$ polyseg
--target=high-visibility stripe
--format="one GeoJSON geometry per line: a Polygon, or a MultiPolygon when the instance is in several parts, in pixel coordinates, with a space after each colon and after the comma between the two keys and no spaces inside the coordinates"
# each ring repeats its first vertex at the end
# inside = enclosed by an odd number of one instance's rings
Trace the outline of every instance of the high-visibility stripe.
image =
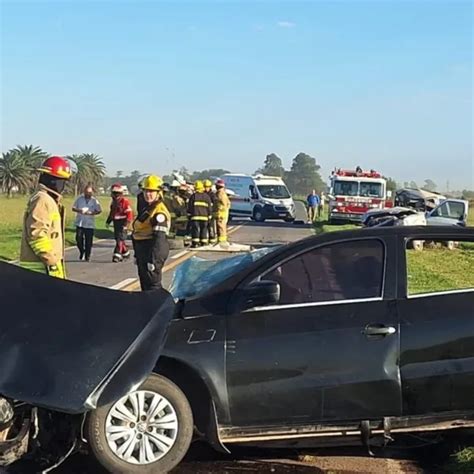
{"type": "Polygon", "coordinates": [[[176,218],[176,214],[174,213],[170,213],[171,218],[174,219],[176,218]]]}
{"type": "Polygon", "coordinates": [[[191,219],[193,221],[209,221],[208,216],[192,216],[191,219]]]}
{"type": "Polygon", "coordinates": [[[227,237],[222,236],[218,238],[219,242],[225,242],[227,241],[227,237]]]}
{"type": "Polygon", "coordinates": [[[168,233],[168,227],[164,226],[154,226],[153,229],[153,231],[158,232],[163,232],[168,233]]]}
{"type": "Polygon", "coordinates": [[[200,242],[200,239],[198,238],[194,238],[193,237],[192,242],[200,242]]]}
{"type": "Polygon", "coordinates": [[[61,217],[59,212],[57,211],[53,212],[52,212],[50,216],[51,220],[54,221],[60,220],[61,217]]]}
{"type": "Polygon", "coordinates": [[[118,220],[127,219],[127,216],[125,215],[116,215],[112,218],[115,220],[118,220]]]}
{"type": "Polygon", "coordinates": [[[32,250],[36,253],[52,252],[53,248],[53,246],[52,242],[50,238],[45,236],[44,236],[36,238],[30,241],[29,244],[32,250]]]}
{"type": "Polygon", "coordinates": [[[209,203],[208,203],[204,201],[195,201],[194,204],[196,206],[203,207],[207,207],[207,208],[209,207],[209,203]]]}
{"type": "Polygon", "coordinates": [[[209,243],[209,240],[207,239],[201,239],[200,242],[203,243],[207,243],[205,244],[209,243]]]}

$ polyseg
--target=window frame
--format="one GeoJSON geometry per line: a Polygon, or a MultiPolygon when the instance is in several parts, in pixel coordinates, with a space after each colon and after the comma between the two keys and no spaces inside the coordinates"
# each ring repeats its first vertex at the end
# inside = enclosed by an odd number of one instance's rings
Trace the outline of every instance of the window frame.
{"type": "MultiPolygon", "coordinates": [[[[404,249],[404,263],[405,281],[404,298],[408,300],[412,299],[451,295],[474,292],[474,287],[470,288],[437,291],[426,293],[419,293],[410,295],[408,286],[409,282],[408,273],[409,269],[408,260],[408,255],[407,251],[409,242],[414,240],[431,241],[443,241],[470,242],[474,245],[474,237],[471,241],[467,236],[459,239],[449,236],[428,236],[418,235],[416,236],[408,236],[403,239],[404,249]]],[[[426,250],[423,248],[422,252],[426,250]]]]}
{"type": "Polygon", "coordinates": [[[343,304],[363,303],[381,301],[385,299],[386,279],[388,248],[386,241],[382,238],[375,236],[373,237],[359,237],[348,239],[335,240],[330,242],[326,242],[315,245],[309,248],[305,248],[274,263],[267,268],[259,275],[251,279],[247,284],[259,281],[265,280],[264,276],[278,267],[295,258],[297,258],[306,253],[314,251],[327,246],[342,244],[348,244],[363,241],[376,241],[382,245],[383,256],[382,261],[383,266],[382,273],[382,283],[380,292],[380,296],[366,298],[346,299],[327,301],[322,301],[299,303],[280,304],[276,305],[260,306],[248,309],[243,312],[262,311],[268,311],[282,309],[287,309],[307,307],[324,306],[343,304]]]}

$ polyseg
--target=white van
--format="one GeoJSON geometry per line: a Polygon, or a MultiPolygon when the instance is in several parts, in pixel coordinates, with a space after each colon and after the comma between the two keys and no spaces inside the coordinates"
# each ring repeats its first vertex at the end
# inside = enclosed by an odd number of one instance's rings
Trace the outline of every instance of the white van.
{"type": "Polygon", "coordinates": [[[226,174],[221,177],[225,183],[227,188],[235,193],[235,196],[231,197],[231,202],[230,217],[249,217],[259,222],[263,222],[266,219],[281,219],[287,222],[293,222],[295,219],[295,205],[292,197],[282,178],[262,175],[252,176],[241,174],[226,174]]]}

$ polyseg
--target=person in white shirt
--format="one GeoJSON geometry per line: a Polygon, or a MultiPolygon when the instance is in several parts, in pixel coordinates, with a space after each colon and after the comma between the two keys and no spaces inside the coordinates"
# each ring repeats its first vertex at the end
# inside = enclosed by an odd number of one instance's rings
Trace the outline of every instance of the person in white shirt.
{"type": "Polygon", "coordinates": [[[84,189],[84,193],[76,199],[72,209],[77,215],[75,220],[76,230],[76,243],[79,250],[79,259],[82,260],[90,261],[91,252],[93,244],[94,231],[95,225],[95,216],[100,214],[102,211],[99,201],[93,196],[93,189],[91,185],[87,185],[84,189]]]}

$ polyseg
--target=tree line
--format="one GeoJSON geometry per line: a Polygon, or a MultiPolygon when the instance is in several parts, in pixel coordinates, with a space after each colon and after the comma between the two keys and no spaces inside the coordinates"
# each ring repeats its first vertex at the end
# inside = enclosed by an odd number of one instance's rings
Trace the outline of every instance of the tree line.
{"type": "MultiPolygon", "coordinates": [[[[33,191],[37,182],[37,169],[50,154],[37,146],[29,145],[19,146],[2,153],[0,160],[0,191],[11,197],[13,193],[27,194],[33,191]]],[[[262,167],[258,168],[255,173],[282,177],[293,194],[305,194],[314,189],[319,193],[328,189],[320,174],[321,167],[317,163],[315,158],[302,152],[295,155],[289,170],[285,169],[281,158],[276,153],[271,153],[266,156],[262,167]]],[[[107,176],[105,164],[102,157],[92,153],[67,155],[75,169],[72,178],[66,187],[66,192],[77,194],[89,183],[97,190],[102,187],[108,189],[116,180],[127,186],[132,192],[136,189],[138,182],[143,174],[138,170],[134,170],[126,176],[123,171],[117,171],[116,176],[107,176]]],[[[194,182],[198,180],[213,179],[231,171],[220,168],[191,171],[184,166],[174,171],[181,175],[188,182],[194,182]]],[[[398,184],[394,179],[387,177],[387,189],[393,191],[401,187],[416,188],[422,188],[434,192],[439,188],[432,179],[426,179],[420,187],[415,181],[407,181],[398,184]]],[[[448,193],[452,195],[459,195],[466,199],[474,199],[474,190],[466,190],[448,193]]],[[[163,181],[170,183],[174,180],[173,175],[164,175],[163,181]]]]}

